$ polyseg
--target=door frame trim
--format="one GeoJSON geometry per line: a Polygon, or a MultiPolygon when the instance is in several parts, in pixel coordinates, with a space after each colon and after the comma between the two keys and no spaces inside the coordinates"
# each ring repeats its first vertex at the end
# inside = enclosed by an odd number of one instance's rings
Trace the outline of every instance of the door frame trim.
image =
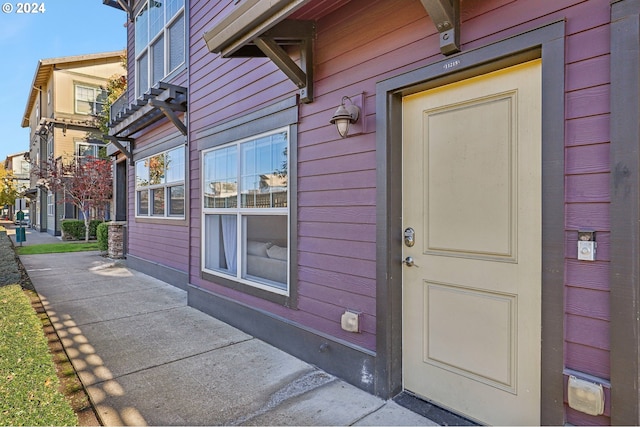
{"type": "Polygon", "coordinates": [[[377,278],[376,394],[383,398],[390,398],[402,392],[402,264],[402,97],[542,57],[542,281],[541,424],[564,425],[563,385],[564,343],[564,103],[565,21],[558,21],[480,48],[461,53],[421,68],[378,82],[376,88],[377,210],[376,214],[377,230],[377,278]]]}
{"type": "Polygon", "coordinates": [[[638,363],[640,356],[640,276],[640,260],[638,256],[640,249],[640,159],[638,155],[640,143],[640,128],[637,123],[640,112],[640,101],[637,96],[640,91],[640,27],[639,0],[616,0],[611,2],[611,66],[611,120],[610,129],[611,147],[610,212],[611,216],[610,257],[610,315],[611,417],[611,425],[638,425],[640,418],[639,390],[640,370],[638,363]]]}

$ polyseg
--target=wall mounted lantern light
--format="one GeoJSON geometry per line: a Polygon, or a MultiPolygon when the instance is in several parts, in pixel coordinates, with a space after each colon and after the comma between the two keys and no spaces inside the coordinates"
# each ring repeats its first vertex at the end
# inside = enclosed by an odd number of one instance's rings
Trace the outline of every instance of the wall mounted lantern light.
{"type": "Polygon", "coordinates": [[[350,125],[358,121],[360,114],[360,108],[354,104],[350,97],[344,95],[342,98],[341,104],[336,111],[330,121],[331,124],[335,124],[339,133],[342,138],[346,138],[348,135],[350,125]],[[344,105],[347,100],[351,103],[348,105],[344,105]]]}

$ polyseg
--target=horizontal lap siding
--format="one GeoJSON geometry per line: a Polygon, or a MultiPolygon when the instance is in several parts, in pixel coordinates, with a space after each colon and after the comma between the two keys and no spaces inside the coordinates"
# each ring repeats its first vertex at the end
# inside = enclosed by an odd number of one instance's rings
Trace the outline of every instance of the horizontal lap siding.
{"type": "MultiPolygon", "coordinates": [[[[299,222],[297,235],[298,255],[298,310],[290,310],[200,280],[200,207],[193,205],[191,218],[194,228],[191,251],[198,256],[191,257],[192,282],[299,322],[307,326],[366,348],[375,350],[375,170],[376,166],[375,143],[375,83],[379,74],[388,70],[377,57],[383,52],[368,51],[368,47],[377,45],[367,34],[345,47],[328,48],[330,33],[322,30],[326,26],[345,26],[334,19],[341,14],[329,15],[327,23],[319,20],[315,54],[315,98],[313,103],[300,106],[301,115],[298,140],[298,184],[297,205],[299,222]],[[366,95],[364,120],[368,123],[366,134],[342,140],[328,121],[341,99],[346,65],[339,59],[329,57],[336,51],[367,51],[354,59],[360,82],[351,82],[351,96],[364,91],[366,95]],[[362,312],[362,334],[344,332],[340,326],[340,316],[347,309],[362,312]]],[[[198,31],[191,44],[191,96],[192,174],[199,176],[200,168],[197,134],[205,128],[223,122],[236,115],[265,106],[294,93],[295,87],[271,62],[261,59],[221,59],[207,51],[200,36],[220,12],[218,3],[209,2],[209,7],[196,7],[191,10],[192,33],[198,31]]],[[[371,24],[392,12],[386,2],[374,2],[372,16],[359,18],[355,25],[361,28],[374,28],[371,24]]],[[[411,13],[406,11],[398,20],[385,20],[385,33],[390,36],[386,43],[395,39],[393,33],[411,13]]],[[[200,189],[191,188],[191,198],[201,198],[200,189]]],[[[413,28],[405,29],[402,37],[411,39],[413,28]]],[[[427,31],[426,17],[423,11],[421,31],[427,31]]],[[[353,10],[353,17],[362,5],[353,10]]],[[[352,33],[353,28],[346,28],[347,33],[352,33]]],[[[419,11],[421,6],[412,5],[419,11]]]]}
{"type": "MultiPolygon", "coordinates": [[[[140,221],[135,218],[136,203],[135,180],[135,169],[129,166],[127,183],[128,187],[128,231],[127,250],[129,254],[150,262],[161,264],[187,273],[189,262],[189,229],[182,220],[176,225],[154,222],[150,220],[140,221]]],[[[155,124],[132,136],[135,140],[134,152],[152,146],[154,142],[175,134],[178,129],[165,118],[155,124]]],[[[134,23],[128,22],[127,44],[129,53],[127,62],[128,74],[128,83],[127,94],[129,104],[135,102],[135,60],[133,52],[135,52],[135,42],[134,23]]],[[[188,73],[186,68],[176,73],[170,80],[162,80],[169,83],[187,87],[188,73]]],[[[184,117],[180,117],[184,121],[184,117]]]]}
{"type": "MultiPolygon", "coordinates": [[[[184,272],[188,272],[189,258],[189,227],[181,220],[176,220],[176,225],[163,219],[161,223],[149,218],[135,219],[136,204],[135,173],[134,167],[129,167],[128,186],[129,210],[127,252],[144,260],[170,267],[184,272]]],[[[175,135],[177,130],[175,126],[167,120],[162,120],[156,124],[146,129],[143,134],[137,135],[134,152],[153,146],[154,142],[175,135]]],[[[180,85],[186,85],[186,73],[180,73],[172,83],[180,85]]]]}
{"type": "MultiPolygon", "coordinates": [[[[225,122],[239,115],[271,104],[287,96],[292,96],[295,86],[270,62],[262,58],[252,59],[242,58],[222,59],[216,54],[209,52],[202,36],[218,20],[228,12],[224,7],[234,7],[231,1],[192,1],[193,6],[190,10],[190,106],[190,168],[191,178],[190,195],[191,201],[190,220],[191,224],[190,259],[190,283],[211,290],[217,293],[271,312],[297,322],[309,324],[308,315],[299,310],[295,311],[209,282],[200,278],[201,266],[201,220],[200,151],[198,134],[205,129],[225,122]]],[[[316,328],[326,331],[326,320],[316,316],[316,328]]]]}
{"type": "MultiPolygon", "coordinates": [[[[605,379],[610,377],[609,344],[610,323],[609,292],[610,217],[609,213],[610,191],[609,184],[610,74],[609,1],[590,1],[578,5],[567,13],[566,73],[565,80],[566,100],[565,153],[565,222],[566,234],[565,243],[565,364],[567,368],[586,373],[605,379]],[[596,230],[597,256],[595,262],[577,261],[577,233],[579,229],[596,230]]],[[[567,408],[567,421],[574,424],[607,424],[611,421],[607,417],[591,417],[567,408]]]]}
{"type": "MultiPolygon", "coordinates": [[[[299,311],[290,310],[210,284],[200,279],[200,182],[190,186],[192,235],[191,282],[374,350],[375,318],[375,243],[376,221],[375,83],[441,59],[436,31],[419,0],[375,1],[353,0],[338,10],[318,20],[315,47],[315,97],[313,103],[300,105],[298,148],[297,240],[298,248],[299,311]],[[342,140],[328,121],[343,96],[365,93],[365,133],[342,140]],[[346,308],[363,311],[363,335],[343,333],[339,325],[339,314],[346,308]]],[[[496,0],[463,2],[461,35],[464,51],[566,18],[565,173],[566,360],[568,367],[608,379],[609,205],[609,2],[604,0],[555,2],[496,0]],[[597,262],[576,261],[577,229],[596,229],[599,246],[597,262]],[[590,329],[598,336],[590,338],[590,329]]],[[[190,71],[191,177],[199,181],[200,166],[198,132],[243,113],[255,110],[296,93],[293,85],[269,60],[244,58],[222,59],[207,50],[201,35],[224,14],[229,2],[196,1],[190,11],[191,41],[190,71]]]]}
{"type": "Polygon", "coordinates": [[[317,21],[315,102],[301,107],[302,117],[299,129],[298,172],[298,249],[300,308],[311,310],[319,317],[327,319],[330,333],[371,349],[375,349],[376,206],[375,99],[375,83],[390,74],[394,66],[410,68],[412,59],[424,61],[415,51],[416,46],[433,32],[420,2],[353,1],[339,11],[317,21]],[[364,92],[364,133],[342,140],[328,122],[343,95],[355,95],[364,92]],[[341,314],[346,309],[362,312],[362,334],[349,334],[341,331],[339,323],[341,314]]]}
{"type": "Polygon", "coordinates": [[[129,253],[143,259],[177,269],[181,271],[187,271],[188,261],[188,228],[184,226],[177,226],[159,225],[148,223],[135,222],[129,225],[129,253]]]}

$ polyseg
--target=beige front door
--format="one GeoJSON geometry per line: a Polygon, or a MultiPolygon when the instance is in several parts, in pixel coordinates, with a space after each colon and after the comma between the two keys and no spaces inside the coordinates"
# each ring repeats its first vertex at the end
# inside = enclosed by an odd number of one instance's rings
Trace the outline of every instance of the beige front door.
{"type": "Polygon", "coordinates": [[[409,96],[403,100],[403,229],[414,229],[413,246],[404,241],[403,258],[409,257],[403,268],[403,376],[405,389],[480,422],[495,425],[540,424],[541,272],[541,62],[536,60],[409,96]]]}

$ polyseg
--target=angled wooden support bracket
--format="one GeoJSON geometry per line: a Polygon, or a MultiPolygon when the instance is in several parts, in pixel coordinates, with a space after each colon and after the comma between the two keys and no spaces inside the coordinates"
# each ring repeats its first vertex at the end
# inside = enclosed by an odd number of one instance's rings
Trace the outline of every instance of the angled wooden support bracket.
{"type": "Polygon", "coordinates": [[[266,56],[274,62],[300,90],[300,100],[304,103],[309,103],[313,101],[313,45],[314,23],[305,21],[284,21],[252,41],[254,45],[266,56]],[[300,66],[294,61],[282,46],[288,46],[294,45],[299,47],[300,55],[300,66]]]}
{"type": "Polygon", "coordinates": [[[134,23],[134,12],[133,7],[129,4],[129,0],[117,0],[117,2],[127,13],[130,21],[134,23]]]}
{"type": "Polygon", "coordinates": [[[176,104],[172,104],[156,99],[150,99],[149,104],[161,110],[164,115],[180,130],[182,134],[186,136],[188,132],[186,126],[175,113],[177,110],[182,112],[186,111],[186,107],[182,105],[176,104]]]}
{"type": "Polygon", "coordinates": [[[420,0],[437,29],[439,33],[440,47],[442,54],[449,55],[460,51],[460,12],[459,10],[460,0],[420,0]]]}
{"type": "Polygon", "coordinates": [[[120,138],[113,136],[109,135],[105,135],[103,136],[107,139],[122,152],[126,156],[130,163],[131,164],[133,164],[133,157],[131,152],[120,143],[120,141],[126,141],[130,143],[134,143],[134,139],[130,138],[120,138]]]}
{"type": "Polygon", "coordinates": [[[292,80],[294,84],[300,88],[306,86],[306,74],[289,56],[284,49],[277,44],[272,38],[266,37],[259,37],[253,41],[263,53],[270,59],[292,80]]]}
{"type": "Polygon", "coordinates": [[[132,23],[134,20],[134,15],[133,6],[129,4],[129,0],[103,0],[103,4],[112,7],[125,11],[126,11],[129,19],[132,23]]]}

